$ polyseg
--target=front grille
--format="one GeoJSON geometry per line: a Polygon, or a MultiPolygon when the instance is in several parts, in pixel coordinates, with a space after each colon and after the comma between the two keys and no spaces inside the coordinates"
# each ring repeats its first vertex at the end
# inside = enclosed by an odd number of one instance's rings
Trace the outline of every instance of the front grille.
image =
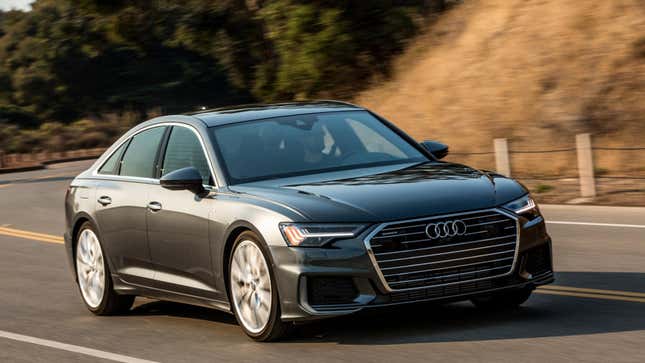
{"type": "Polygon", "coordinates": [[[506,275],[512,271],[516,254],[517,242],[517,220],[495,209],[486,211],[474,212],[387,224],[370,238],[366,242],[385,281],[391,290],[398,290],[460,284],[506,275]],[[456,235],[448,237],[438,237],[431,239],[426,232],[426,228],[429,223],[453,222],[462,220],[466,229],[456,235]]]}

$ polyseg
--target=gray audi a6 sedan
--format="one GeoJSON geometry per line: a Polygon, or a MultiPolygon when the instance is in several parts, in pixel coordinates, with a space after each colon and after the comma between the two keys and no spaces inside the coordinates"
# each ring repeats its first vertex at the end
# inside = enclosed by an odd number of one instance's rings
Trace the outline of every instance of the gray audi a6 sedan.
{"type": "Polygon", "coordinates": [[[233,313],[245,333],[257,341],[277,340],[296,322],[353,313],[361,310],[416,302],[469,300],[484,308],[509,308],[524,303],[536,286],[553,282],[551,242],[538,207],[522,184],[498,174],[440,160],[448,153],[448,146],[431,140],[419,144],[389,122],[364,108],[341,102],[323,101],[316,102],[245,106],[205,111],[190,115],[165,116],[143,122],[125,134],[88,169],[75,178],[66,193],[66,249],[84,303],[90,311],[101,316],[129,311],[136,295],[206,306],[233,313]]]}

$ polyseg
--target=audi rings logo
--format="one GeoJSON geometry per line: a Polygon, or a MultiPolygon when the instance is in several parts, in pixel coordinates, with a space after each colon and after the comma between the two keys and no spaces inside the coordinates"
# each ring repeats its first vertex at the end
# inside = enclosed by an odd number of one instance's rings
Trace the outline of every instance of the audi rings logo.
{"type": "Polygon", "coordinates": [[[459,220],[454,220],[452,221],[448,221],[428,224],[425,231],[427,235],[430,239],[444,238],[465,235],[467,227],[463,221],[459,220]]]}

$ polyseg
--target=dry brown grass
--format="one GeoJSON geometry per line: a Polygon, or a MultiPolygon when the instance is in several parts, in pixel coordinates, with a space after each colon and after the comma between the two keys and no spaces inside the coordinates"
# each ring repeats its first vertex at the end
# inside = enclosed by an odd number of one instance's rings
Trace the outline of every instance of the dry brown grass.
{"type": "MultiPolygon", "coordinates": [[[[454,8],[414,42],[398,61],[392,77],[359,95],[354,101],[370,108],[399,125],[418,139],[437,139],[448,143],[455,152],[492,150],[492,138],[509,137],[512,149],[545,149],[574,147],[576,133],[591,132],[595,146],[645,146],[645,0],[588,0],[574,1],[552,0],[473,0],[454,8]]],[[[517,173],[560,174],[575,174],[575,153],[525,154],[513,156],[513,165],[517,173]]],[[[631,152],[595,153],[596,164],[613,174],[644,173],[645,151],[631,152]]],[[[494,167],[493,156],[456,156],[451,158],[489,168],[494,167]]]]}

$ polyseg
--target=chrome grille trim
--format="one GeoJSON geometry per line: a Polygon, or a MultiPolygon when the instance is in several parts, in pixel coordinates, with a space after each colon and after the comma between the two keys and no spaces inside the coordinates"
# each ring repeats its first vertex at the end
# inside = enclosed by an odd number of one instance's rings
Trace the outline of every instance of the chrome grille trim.
{"type": "Polygon", "coordinates": [[[423,266],[442,263],[449,262],[459,261],[463,260],[479,258],[486,257],[495,256],[511,252],[509,251],[501,251],[503,252],[498,252],[473,256],[462,257],[453,259],[443,260],[439,262],[430,262],[424,263],[414,264],[403,266],[384,267],[380,267],[381,270],[389,270],[407,268],[414,267],[423,266]]]}
{"type": "Polygon", "coordinates": [[[500,221],[498,221],[486,222],[477,224],[469,225],[469,227],[474,227],[478,226],[494,224],[498,223],[507,222],[504,220],[500,221]]]}
{"type": "MultiPolygon", "coordinates": [[[[508,267],[504,266],[499,266],[501,267],[492,268],[479,271],[473,271],[454,274],[445,275],[438,277],[421,278],[417,279],[409,280],[402,282],[393,282],[389,285],[393,285],[413,282],[426,281],[433,280],[450,277],[463,276],[461,275],[476,274],[482,272],[492,271],[501,269],[505,269],[508,267]]],[[[469,280],[464,282],[467,283],[471,281],[469,280]]]]}
{"type": "MultiPolygon", "coordinates": [[[[431,247],[425,247],[414,249],[407,250],[403,251],[397,251],[387,252],[375,253],[375,255],[380,256],[402,253],[430,250],[442,248],[445,248],[445,246],[433,246],[431,247]]],[[[505,238],[516,237],[512,235],[504,235],[506,236],[495,237],[465,242],[457,243],[450,245],[451,247],[479,243],[489,241],[497,239],[503,239],[505,238]]],[[[406,243],[405,241],[400,243],[406,243]]]]}
{"type": "MultiPolygon", "coordinates": [[[[514,271],[518,260],[520,233],[520,227],[518,218],[509,212],[496,208],[441,215],[429,217],[383,223],[377,226],[363,241],[371,261],[382,285],[387,292],[393,292],[422,289],[467,283],[507,276],[514,271]],[[419,228],[434,220],[457,217],[461,220],[492,218],[497,216],[506,218],[502,220],[496,220],[469,225],[468,228],[506,222],[514,221],[515,235],[496,236],[473,241],[467,241],[439,246],[432,246],[400,251],[389,251],[376,254],[372,247],[371,241],[378,233],[411,228],[419,228]],[[407,258],[384,260],[380,261],[376,258],[397,253],[411,253],[439,248],[449,248],[464,245],[515,237],[514,250],[498,252],[416,264],[380,267],[379,263],[385,264],[406,259],[418,259],[431,258],[440,254],[423,255],[407,258]],[[393,288],[385,277],[413,275],[443,270],[466,268],[472,266],[502,262],[512,259],[511,267],[503,266],[507,270],[502,273],[489,276],[442,283],[400,288],[393,288]],[[442,264],[457,261],[497,256],[513,253],[512,257],[497,258],[450,266],[411,271],[393,272],[384,275],[383,271],[394,271],[402,269],[442,264]],[[406,226],[396,226],[401,224],[421,222],[424,224],[417,224],[406,226]]],[[[419,281],[427,281],[447,278],[456,276],[472,275],[476,273],[469,271],[461,271],[456,274],[451,274],[432,277],[415,278],[402,281],[392,281],[392,285],[397,285],[419,281]]],[[[511,241],[507,243],[501,243],[481,248],[451,251],[443,254],[461,253],[481,249],[491,249],[513,245],[511,241]]],[[[476,270],[477,273],[502,269],[502,266],[493,266],[492,268],[476,270]]],[[[429,242],[428,238],[423,240],[403,241],[397,242],[406,244],[424,242],[429,242]]],[[[391,236],[384,236],[380,239],[403,236],[405,234],[395,234],[391,236]]],[[[475,232],[465,234],[474,235],[487,232],[475,232]]],[[[381,248],[383,244],[375,244],[373,248],[381,248]]],[[[504,230],[514,228],[510,227],[504,230]]]]}
{"type": "MultiPolygon", "coordinates": [[[[425,232],[423,231],[419,232],[406,233],[396,234],[396,236],[403,236],[421,234],[425,234],[425,232]]],[[[385,239],[390,237],[389,235],[387,236],[381,236],[372,238],[375,240],[378,239],[385,239]]],[[[413,228],[411,227],[406,227],[409,228],[413,228]]]]}
{"type": "Polygon", "coordinates": [[[473,263],[447,267],[437,268],[422,270],[406,272],[389,274],[384,274],[384,277],[392,276],[397,275],[407,275],[421,273],[436,271],[450,269],[459,268],[478,265],[483,264],[494,262],[498,262],[506,260],[513,259],[513,257],[506,257],[508,258],[503,258],[486,261],[484,261],[473,263]]]}

